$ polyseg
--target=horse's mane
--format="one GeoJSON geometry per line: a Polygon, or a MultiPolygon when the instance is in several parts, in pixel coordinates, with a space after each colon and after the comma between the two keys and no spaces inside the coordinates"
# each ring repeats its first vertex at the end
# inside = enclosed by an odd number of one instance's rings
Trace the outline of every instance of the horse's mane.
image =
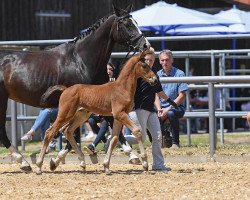
{"type": "Polygon", "coordinates": [[[79,39],[83,39],[90,34],[99,28],[112,14],[113,16],[113,13],[112,13],[110,14],[109,14],[103,17],[96,22],[88,28],[81,32],[79,36],[70,41],[70,42],[74,42],[74,43],[78,41],[79,39]]]}

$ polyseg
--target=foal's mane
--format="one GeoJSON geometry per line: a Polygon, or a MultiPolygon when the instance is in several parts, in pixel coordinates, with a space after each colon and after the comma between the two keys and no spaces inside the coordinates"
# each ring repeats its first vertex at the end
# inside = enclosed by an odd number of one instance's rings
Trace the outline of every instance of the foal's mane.
{"type": "Polygon", "coordinates": [[[141,53],[137,53],[137,54],[128,59],[127,61],[122,67],[119,74],[118,79],[121,73],[126,73],[124,72],[131,70],[129,69],[133,68],[136,63],[139,62],[139,59],[141,55],[141,53]]]}
{"type": "Polygon", "coordinates": [[[70,42],[74,42],[74,43],[81,39],[85,39],[84,38],[92,33],[100,27],[110,16],[114,14],[115,13],[110,13],[112,14],[109,14],[103,17],[96,22],[88,28],[82,31],[79,36],[70,41],[70,42]]]}

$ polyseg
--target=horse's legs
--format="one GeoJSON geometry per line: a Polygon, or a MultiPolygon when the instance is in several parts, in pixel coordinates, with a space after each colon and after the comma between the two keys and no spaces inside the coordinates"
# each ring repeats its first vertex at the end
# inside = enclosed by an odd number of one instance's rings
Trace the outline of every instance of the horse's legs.
{"type": "Polygon", "coordinates": [[[111,173],[109,167],[111,156],[113,150],[116,145],[118,140],[118,136],[122,127],[122,125],[119,121],[115,120],[114,119],[114,123],[113,126],[111,139],[109,147],[104,160],[103,164],[105,173],[108,175],[111,173]]]}
{"type": "Polygon", "coordinates": [[[16,162],[21,163],[20,169],[24,171],[24,172],[28,172],[32,171],[32,169],[29,164],[24,158],[17,150],[13,145],[11,145],[10,141],[7,136],[6,131],[6,126],[5,128],[6,120],[6,114],[8,98],[7,94],[4,88],[0,85],[0,125],[0,140],[3,145],[8,149],[12,156],[12,157],[16,162]]]}
{"type": "Polygon", "coordinates": [[[88,119],[91,114],[91,113],[83,109],[79,109],[81,110],[78,110],[74,117],[74,118],[68,127],[66,128],[64,133],[67,139],[70,143],[72,147],[76,152],[78,154],[78,158],[81,162],[80,165],[85,171],[86,167],[84,155],[80,148],[77,144],[73,136],[73,134],[76,128],[80,126],[82,124],[88,119]]]}
{"type": "Polygon", "coordinates": [[[119,115],[115,117],[119,120],[119,121],[130,129],[135,137],[137,138],[138,144],[140,150],[142,161],[143,168],[147,171],[148,170],[148,166],[147,155],[143,145],[142,138],[142,134],[140,130],[128,116],[127,113],[123,112],[124,113],[119,113],[119,115]]]}

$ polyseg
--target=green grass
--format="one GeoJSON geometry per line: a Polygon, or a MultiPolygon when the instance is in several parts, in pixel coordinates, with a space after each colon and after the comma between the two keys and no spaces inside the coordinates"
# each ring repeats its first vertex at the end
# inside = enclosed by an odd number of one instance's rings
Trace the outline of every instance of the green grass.
{"type": "MultiPolygon", "coordinates": [[[[220,134],[217,135],[217,145],[216,154],[230,155],[245,154],[250,154],[250,133],[225,133],[224,137],[225,141],[224,145],[221,145],[220,140],[220,134]]],[[[209,134],[191,134],[191,146],[187,146],[188,141],[186,135],[180,135],[180,141],[182,148],[174,151],[168,149],[164,150],[172,155],[179,154],[187,155],[192,154],[190,155],[205,154],[209,154],[209,134]]],[[[22,153],[25,155],[29,155],[40,150],[42,143],[40,142],[31,142],[26,145],[26,150],[22,153]]],[[[8,149],[7,151],[4,147],[0,147],[0,156],[5,156],[9,154],[8,149]]],[[[150,147],[151,143],[147,139],[144,144],[146,148],[150,147]]],[[[97,146],[97,150],[101,151],[104,148],[102,143],[97,146]]],[[[134,144],[133,148],[138,150],[138,146],[134,144]]],[[[82,147],[89,144],[86,143],[82,143],[82,147]]],[[[19,146],[19,150],[21,151],[21,146],[19,146]]],[[[53,152],[52,154],[57,154],[57,152],[53,152]]]]}

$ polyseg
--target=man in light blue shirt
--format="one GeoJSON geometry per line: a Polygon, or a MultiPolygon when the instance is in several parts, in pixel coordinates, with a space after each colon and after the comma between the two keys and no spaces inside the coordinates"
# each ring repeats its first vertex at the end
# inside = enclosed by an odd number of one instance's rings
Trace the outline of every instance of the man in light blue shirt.
{"type": "MultiPolygon", "coordinates": [[[[185,112],[185,107],[184,103],[185,103],[186,92],[188,89],[188,85],[185,83],[162,83],[162,86],[163,90],[167,96],[171,99],[173,99],[178,106],[178,109],[175,108],[171,106],[168,102],[163,99],[160,98],[161,109],[157,111],[161,121],[165,121],[167,117],[169,121],[171,126],[172,138],[172,144],[171,148],[179,148],[179,118],[183,117],[183,116],[185,112]]],[[[160,52],[159,57],[160,64],[162,65],[162,69],[157,72],[158,77],[183,77],[185,76],[184,72],[173,66],[173,56],[171,51],[169,50],[164,50],[160,52]]],[[[162,134],[164,134],[165,130],[162,130],[162,134]]]]}

